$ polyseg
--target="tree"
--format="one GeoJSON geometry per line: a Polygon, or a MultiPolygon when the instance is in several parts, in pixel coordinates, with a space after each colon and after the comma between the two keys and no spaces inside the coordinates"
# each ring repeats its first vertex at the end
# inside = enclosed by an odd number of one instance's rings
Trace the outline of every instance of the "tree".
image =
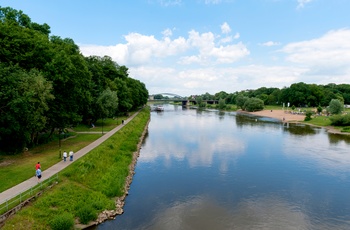
{"type": "Polygon", "coordinates": [[[92,102],[91,89],[91,73],[88,68],[88,66],[84,58],[80,53],[79,48],[72,39],[62,39],[56,36],[51,38],[53,53],[53,57],[51,62],[46,64],[45,69],[45,73],[48,79],[53,82],[53,92],[55,99],[49,104],[50,110],[46,113],[49,118],[48,126],[51,130],[51,135],[56,128],[62,130],[64,128],[82,121],[83,113],[92,102]]]}
{"type": "Polygon", "coordinates": [[[219,109],[225,109],[226,106],[225,99],[219,99],[219,109]]]}
{"type": "Polygon", "coordinates": [[[244,96],[241,94],[239,94],[236,98],[236,103],[237,107],[242,108],[240,109],[245,110],[245,103],[249,98],[245,96],[244,96]]]}
{"type": "Polygon", "coordinates": [[[25,146],[32,145],[38,136],[37,134],[44,129],[47,119],[45,112],[49,109],[48,102],[53,99],[53,95],[51,94],[52,84],[45,79],[42,74],[37,70],[26,71],[17,66],[4,67],[0,64],[0,145],[0,149],[12,152],[20,150],[25,146]]]}
{"type": "Polygon", "coordinates": [[[198,106],[202,108],[206,107],[206,103],[204,102],[202,97],[201,96],[197,96],[196,98],[196,102],[198,106]]]}
{"type": "Polygon", "coordinates": [[[341,114],[344,109],[344,105],[340,100],[336,99],[332,99],[330,102],[327,110],[332,114],[341,114]]]}
{"type": "Polygon", "coordinates": [[[118,100],[117,93],[114,91],[109,90],[111,89],[105,89],[98,98],[96,102],[97,105],[101,113],[101,118],[110,117],[114,116],[117,110],[118,106],[118,100]]]}
{"type": "Polygon", "coordinates": [[[244,106],[245,110],[249,112],[259,111],[264,109],[264,103],[261,99],[257,98],[250,98],[246,100],[244,106]]]}

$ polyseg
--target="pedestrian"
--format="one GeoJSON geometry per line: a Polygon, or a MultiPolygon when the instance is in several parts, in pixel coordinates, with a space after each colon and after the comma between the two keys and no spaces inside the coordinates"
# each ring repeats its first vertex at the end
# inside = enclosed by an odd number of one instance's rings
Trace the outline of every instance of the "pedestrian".
{"type": "Polygon", "coordinates": [[[39,167],[36,171],[36,176],[38,179],[38,183],[39,183],[42,176],[41,171],[41,170],[39,167]]]}
{"type": "Polygon", "coordinates": [[[36,169],[41,168],[40,162],[39,161],[36,165],[35,169],[38,170],[36,169]]]}
{"type": "Polygon", "coordinates": [[[63,153],[63,158],[65,162],[67,157],[67,152],[65,150],[63,153]]]}
{"type": "Polygon", "coordinates": [[[69,152],[70,161],[73,161],[73,154],[74,154],[72,150],[69,152]]]}
{"type": "Polygon", "coordinates": [[[122,120],[122,124],[124,124],[124,120],[122,120]]]}

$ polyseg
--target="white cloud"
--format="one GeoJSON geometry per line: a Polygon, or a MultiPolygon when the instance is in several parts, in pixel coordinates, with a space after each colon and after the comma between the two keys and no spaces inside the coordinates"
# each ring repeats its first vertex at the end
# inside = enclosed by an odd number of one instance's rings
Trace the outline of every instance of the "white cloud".
{"type": "Polygon", "coordinates": [[[287,54],[286,60],[295,63],[305,66],[307,66],[314,71],[321,73],[327,74],[332,73],[332,75],[337,74],[345,75],[345,76],[349,81],[350,71],[349,65],[350,61],[350,29],[339,29],[330,31],[324,35],[322,37],[306,41],[291,43],[283,47],[282,51],[287,54]]]}
{"type": "MultiPolygon", "coordinates": [[[[144,65],[147,64],[165,62],[171,57],[175,58],[174,62],[180,64],[186,64],[197,63],[202,65],[210,63],[212,64],[221,63],[233,63],[246,56],[250,53],[244,44],[240,42],[236,44],[232,44],[232,37],[228,36],[220,40],[220,36],[210,32],[200,33],[192,29],[188,34],[188,38],[180,37],[171,40],[172,33],[172,29],[165,29],[162,33],[164,38],[158,39],[152,35],[144,35],[137,33],[131,33],[124,36],[126,43],[112,46],[80,45],[81,50],[84,55],[97,55],[102,56],[107,55],[111,57],[119,64],[130,66],[144,65]]],[[[228,23],[223,23],[221,27],[223,33],[229,33],[230,29],[228,23]]]]}
{"type": "Polygon", "coordinates": [[[268,47],[280,45],[280,43],[279,42],[270,41],[260,44],[263,46],[267,46],[268,47]]]}
{"type": "MultiPolygon", "coordinates": [[[[332,30],[320,37],[310,40],[290,43],[273,53],[276,57],[264,56],[264,61],[273,60],[272,64],[267,65],[259,64],[254,64],[258,58],[255,53],[251,54],[251,52],[243,42],[236,42],[229,36],[223,38],[211,32],[200,33],[194,30],[188,32],[187,37],[171,38],[173,30],[167,29],[162,32],[164,37],[159,39],[151,35],[144,35],[137,33],[130,33],[124,37],[126,42],[112,46],[80,45],[81,51],[86,56],[90,55],[109,56],[120,65],[126,65],[129,69],[130,77],[137,79],[145,83],[150,94],[166,91],[185,96],[208,92],[213,94],[220,91],[233,92],[245,89],[256,89],[260,87],[276,87],[280,88],[299,82],[323,84],[334,83],[338,84],[350,82],[350,29],[332,30]],[[237,64],[240,60],[239,67],[237,64]],[[247,57],[253,55],[248,59],[247,57]]],[[[272,46],[280,44],[274,41],[269,41],[259,45],[272,46]]]]}
{"type": "Polygon", "coordinates": [[[297,0],[298,4],[297,8],[299,9],[304,7],[305,5],[306,4],[311,2],[313,0],[297,0]]]}
{"type": "Polygon", "coordinates": [[[231,29],[227,22],[225,22],[219,27],[221,27],[221,31],[223,34],[227,34],[231,32],[231,29]]]}
{"type": "Polygon", "coordinates": [[[130,68],[131,77],[136,77],[143,82],[147,82],[146,86],[150,93],[151,94],[162,92],[168,89],[172,92],[184,96],[188,96],[194,94],[201,94],[208,92],[213,94],[221,91],[225,91],[230,93],[244,89],[256,89],[260,87],[276,87],[281,88],[285,86],[289,86],[293,83],[301,81],[303,74],[309,70],[305,68],[277,66],[249,65],[232,68],[234,67],[221,68],[212,67],[194,68],[190,68],[178,71],[176,68],[146,67],[130,68]]]}
{"type": "Polygon", "coordinates": [[[236,39],[240,38],[240,33],[237,32],[234,36],[234,39],[236,39]]]}
{"type": "Polygon", "coordinates": [[[169,29],[164,30],[162,33],[164,37],[171,37],[172,35],[172,30],[168,28],[169,29]]]}

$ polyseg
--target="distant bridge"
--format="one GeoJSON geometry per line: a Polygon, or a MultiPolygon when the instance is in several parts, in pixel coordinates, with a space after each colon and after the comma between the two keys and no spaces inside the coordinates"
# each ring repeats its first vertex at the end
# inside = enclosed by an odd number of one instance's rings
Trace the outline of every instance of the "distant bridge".
{"type": "Polygon", "coordinates": [[[168,96],[170,96],[174,98],[185,98],[185,97],[172,93],[159,93],[155,94],[151,95],[150,94],[149,99],[154,100],[154,96],[158,95],[162,95],[163,97],[163,95],[168,96]]]}

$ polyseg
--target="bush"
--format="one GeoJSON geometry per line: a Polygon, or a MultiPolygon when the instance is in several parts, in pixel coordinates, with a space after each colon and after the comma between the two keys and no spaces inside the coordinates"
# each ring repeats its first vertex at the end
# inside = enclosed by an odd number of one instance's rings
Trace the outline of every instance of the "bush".
{"type": "Polygon", "coordinates": [[[349,126],[350,124],[350,114],[345,114],[347,115],[334,115],[330,117],[331,123],[331,125],[340,126],[349,126]]]}
{"type": "Polygon", "coordinates": [[[311,117],[313,113],[311,111],[307,111],[305,115],[306,115],[304,119],[304,121],[309,121],[313,119],[311,117]]]}
{"type": "Polygon", "coordinates": [[[67,213],[63,213],[63,214],[58,215],[53,218],[50,222],[50,225],[51,229],[56,230],[66,230],[73,229],[74,223],[74,218],[71,214],[67,213]]]}
{"type": "Polygon", "coordinates": [[[77,212],[77,216],[79,217],[80,221],[82,224],[86,224],[90,221],[95,220],[97,217],[96,211],[92,208],[93,207],[87,204],[85,204],[79,208],[77,212]]]}

